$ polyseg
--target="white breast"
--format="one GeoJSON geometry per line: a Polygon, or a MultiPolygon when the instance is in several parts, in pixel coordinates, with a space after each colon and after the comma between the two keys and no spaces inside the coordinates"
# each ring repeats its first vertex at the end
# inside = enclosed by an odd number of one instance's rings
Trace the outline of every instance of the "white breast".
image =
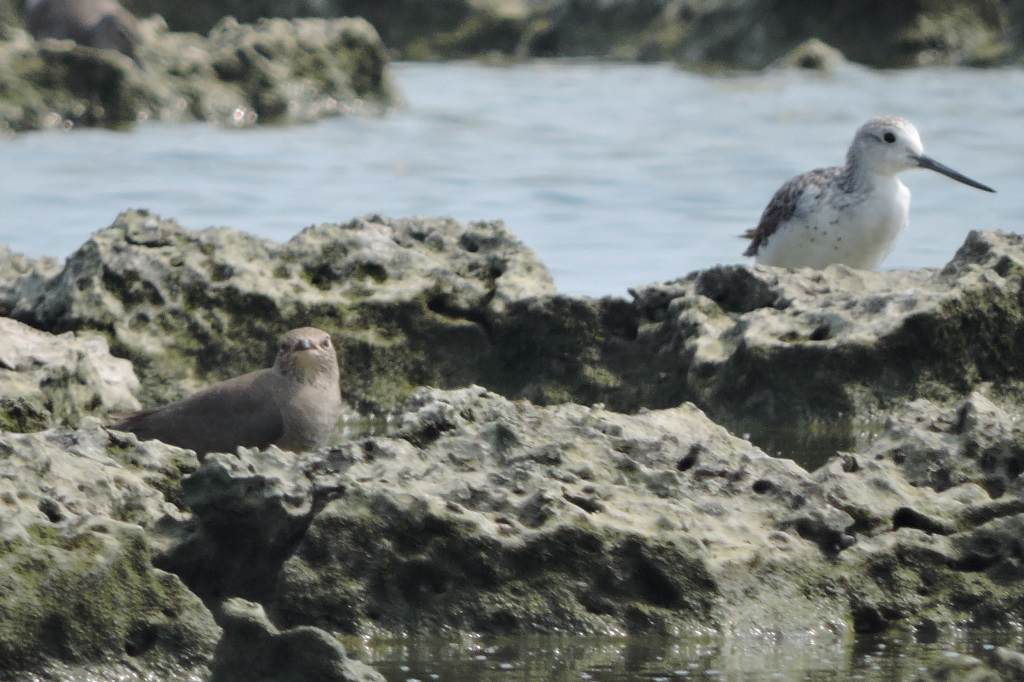
{"type": "Polygon", "coordinates": [[[854,268],[875,270],[894,248],[908,221],[910,192],[895,176],[873,176],[870,185],[855,193],[843,193],[831,185],[822,197],[815,188],[810,189],[801,196],[793,216],[778,228],[758,251],[757,262],[780,267],[806,267],[821,269],[833,263],[842,263],[854,268]]]}

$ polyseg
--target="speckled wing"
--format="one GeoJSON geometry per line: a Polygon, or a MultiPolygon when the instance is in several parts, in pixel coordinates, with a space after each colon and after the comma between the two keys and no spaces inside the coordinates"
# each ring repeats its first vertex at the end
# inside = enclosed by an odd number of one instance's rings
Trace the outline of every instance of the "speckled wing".
{"type": "Polygon", "coordinates": [[[238,446],[265,448],[279,439],[283,431],[282,417],[273,392],[275,383],[284,380],[273,368],[256,371],[206,388],[180,401],[161,408],[135,413],[115,424],[111,428],[135,433],[140,440],[157,439],[166,443],[194,450],[200,455],[210,452],[234,453],[238,446]]]}
{"type": "Polygon", "coordinates": [[[775,194],[763,212],[757,227],[747,231],[743,236],[752,240],[743,255],[750,257],[756,256],[761,246],[784,224],[794,216],[802,196],[807,190],[813,188],[818,190],[820,195],[842,170],[839,166],[814,170],[795,177],[785,183],[775,194]]]}

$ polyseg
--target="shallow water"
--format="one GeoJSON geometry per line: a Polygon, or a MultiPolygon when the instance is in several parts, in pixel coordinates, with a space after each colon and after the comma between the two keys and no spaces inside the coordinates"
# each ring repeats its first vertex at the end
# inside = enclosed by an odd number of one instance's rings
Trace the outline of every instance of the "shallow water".
{"type": "Polygon", "coordinates": [[[774,190],[792,174],[841,161],[856,126],[881,112],[905,115],[920,128],[929,155],[1000,191],[991,196],[925,170],[903,175],[914,196],[910,228],[884,268],[938,266],[948,261],[971,228],[1019,230],[1024,226],[1024,72],[1020,70],[925,69],[883,73],[852,66],[831,77],[795,72],[714,76],[687,73],[671,66],[544,61],[507,67],[471,63],[395,65],[395,76],[407,106],[384,118],[336,118],[312,126],[226,130],[205,124],[169,125],[149,122],[128,133],[93,130],[48,131],[0,141],[0,240],[27,254],[66,256],[125,207],[147,208],[195,229],[225,224],[283,242],[309,223],[343,221],[362,214],[454,216],[464,220],[501,219],[550,266],[561,291],[591,295],[626,295],[627,287],[670,279],[719,263],[745,262],[738,234],[755,223],[774,190]]]}
{"type": "Polygon", "coordinates": [[[846,642],[830,638],[765,638],[761,640],[730,641],[711,636],[602,638],[592,637],[536,637],[467,639],[455,641],[417,639],[363,644],[347,642],[349,653],[371,664],[391,682],[688,682],[755,682],[768,681],[833,682],[839,680],[882,682],[932,680],[930,672],[938,659],[954,667],[968,655],[986,661],[993,646],[1019,647],[1019,638],[998,633],[972,634],[959,632],[939,641],[928,641],[908,635],[864,636],[846,642]]]}

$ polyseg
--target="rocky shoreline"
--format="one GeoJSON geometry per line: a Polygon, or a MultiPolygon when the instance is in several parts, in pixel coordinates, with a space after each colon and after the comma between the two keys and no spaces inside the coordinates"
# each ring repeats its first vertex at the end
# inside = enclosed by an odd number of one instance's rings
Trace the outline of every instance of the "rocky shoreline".
{"type": "Polygon", "coordinates": [[[157,16],[139,22],[139,39],[136,50],[143,67],[117,52],[80,46],[70,41],[35,41],[21,28],[0,25],[0,132],[90,126],[120,129],[148,120],[177,122],[203,120],[234,127],[255,125],[310,122],[326,117],[357,113],[380,114],[399,102],[388,75],[386,50],[372,26],[362,19],[262,20],[254,24],[242,24],[229,17],[215,24],[205,36],[186,32],[171,32],[161,17],[157,16]]]}
{"type": "MultiPolygon", "coordinates": [[[[631,300],[559,295],[544,264],[500,222],[466,224],[450,219],[369,217],[308,228],[283,245],[223,227],[197,232],[143,211],[128,211],[60,264],[0,251],[0,497],[5,507],[0,543],[7,608],[0,612],[0,669],[58,677],[85,669],[92,679],[255,679],[383,679],[348,657],[333,635],[568,633],[670,635],[699,630],[740,638],[767,632],[848,639],[859,632],[947,633],[961,627],[1013,628],[1024,615],[1020,541],[1024,510],[1020,343],[1024,335],[1024,244],[1017,234],[974,232],[944,269],[869,274],[835,266],[819,272],[722,265],[667,283],[634,288],[631,300]],[[278,333],[308,323],[331,332],[341,360],[343,393],[354,410],[389,415],[385,426],[358,433],[339,429],[328,447],[298,456],[272,448],[205,456],[103,428],[108,413],[166,402],[198,386],[269,364],[278,333]],[[282,670],[285,659],[307,667],[282,670]]],[[[1002,649],[977,667],[1011,680],[1016,655],[1002,649]]]]}
{"type": "Polygon", "coordinates": [[[448,59],[499,55],[507,57],[580,57],[651,61],[675,61],[692,68],[763,68],[813,37],[837,48],[851,60],[874,67],[897,68],[932,64],[986,66],[1021,62],[1024,57],[1024,4],[1019,0],[979,0],[925,3],[896,0],[880,8],[855,0],[826,3],[749,0],[712,1],[646,0],[339,0],[301,2],[276,0],[260,3],[241,3],[236,0],[214,0],[198,11],[193,4],[174,0],[126,0],[124,4],[141,17],[161,13],[174,30],[205,32],[222,16],[233,15],[250,23],[262,17],[360,16],[374,25],[393,54],[402,59],[448,59]]]}
{"type": "Polygon", "coordinates": [[[690,3],[673,0],[596,2],[527,0],[459,0],[441,3],[419,0],[386,2],[256,3],[223,2],[204,5],[203,11],[177,0],[138,0],[123,3],[141,18],[136,52],[141,68],[125,55],[54,40],[35,42],[25,30],[20,10],[0,2],[0,133],[79,126],[129,127],[139,121],[213,121],[226,126],[311,122],[324,117],[356,113],[380,114],[401,103],[388,76],[388,59],[424,60],[482,58],[498,60],[556,57],[675,62],[686,68],[705,70],[793,67],[828,70],[844,58],[880,69],[932,65],[998,66],[1024,63],[1024,0],[888,4],[884,17],[865,10],[860,2],[786,4],[753,0],[690,3]]]}

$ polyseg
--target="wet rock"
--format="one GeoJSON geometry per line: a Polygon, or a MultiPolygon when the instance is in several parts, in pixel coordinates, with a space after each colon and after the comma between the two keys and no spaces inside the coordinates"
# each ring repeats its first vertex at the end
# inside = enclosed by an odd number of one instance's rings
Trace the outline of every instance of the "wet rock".
{"type": "Polygon", "coordinates": [[[989,659],[992,666],[1004,674],[1007,679],[1015,680],[1024,678],[1024,654],[1006,647],[995,647],[992,651],[989,659]]]}
{"type": "Polygon", "coordinates": [[[451,392],[423,390],[410,399],[393,436],[366,439],[300,458],[300,465],[316,490],[332,492],[311,505],[311,523],[280,572],[272,612],[281,624],[307,624],[345,633],[470,631],[488,633],[670,633],[681,628],[726,627],[749,633],[763,626],[845,629],[841,602],[827,595],[825,569],[834,554],[853,540],[846,534],[854,520],[816,495],[812,480],[792,462],[771,458],[713,424],[691,406],[630,416],[574,405],[543,408],[507,400],[475,387],[451,392]],[[797,563],[803,567],[797,581],[778,580],[797,563]]]}
{"type": "MultiPolygon", "coordinates": [[[[693,274],[683,280],[634,290],[636,304],[651,321],[638,325],[637,345],[650,344],[657,377],[630,378],[631,385],[648,382],[640,398],[645,406],[658,407],[689,398],[736,433],[747,433],[770,451],[832,452],[863,444],[861,434],[909,399],[924,398],[942,403],[960,399],[985,382],[995,381],[1011,392],[1024,375],[1018,352],[1022,250],[1019,235],[973,232],[945,269],[871,273],[838,266],[819,271],[721,266],[693,274]],[[788,441],[784,425],[798,425],[803,442],[788,441]]],[[[604,401],[631,410],[616,399],[615,393],[604,401]]]]}
{"type": "Polygon", "coordinates": [[[966,655],[953,651],[945,651],[934,657],[934,662],[928,666],[928,680],[934,680],[940,682],[1000,682],[1005,679],[987,666],[981,659],[970,655],[966,655]]]}
{"type": "Polygon", "coordinates": [[[314,490],[294,454],[272,447],[264,452],[242,449],[236,455],[212,454],[205,457],[202,466],[182,480],[182,504],[195,514],[195,521],[177,525],[176,543],[164,545],[164,551],[153,560],[157,565],[182,577],[190,587],[208,603],[216,603],[228,596],[239,595],[265,602],[273,590],[274,582],[282,564],[304,533],[312,517],[315,506],[322,506],[323,489],[314,490]]]}
{"type": "Polygon", "coordinates": [[[366,217],[341,224],[310,227],[282,246],[222,227],[197,233],[143,212],[126,212],[72,255],[61,272],[48,278],[27,270],[0,286],[0,310],[45,331],[96,330],[107,334],[114,353],[132,360],[143,385],[140,397],[145,405],[164,404],[204,385],[271,364],[276,336],[290,328],[312,324],[331,333],[340,351],[344,397],[362,411],[395,408],[421,384],[452,388],[478,383],[509,397],[522,397],[541,404],[602,403],[619,412],[666,408],[690,400],[736,434],[747,434],[769,452],[797,456],[812,469],[837,451],[862,447],[894,408],[919,398],[948,406],[990,381],[1006,393],[1020,390],[1024,373],[1020,352],[1024,244],[1017,234],[972,232],[946,268],[874,273],[835,266],[819,272],[735,265],[714,267],[672,282],[633,288],[631,301],[557,295],[545,266],[500,223],[462,223],[451,219],[366,217]]]}
{"type": "Polygon", "coordinates": [[[127,212],[69,257],[63,271],[40,285],[37,278],[26,274],[7,287],[3,306],[12,316],[51,331],[94,329],[108,333],[115,352],[133,360],[143,384],[142,399],[148,405],[168,403],[196,387],[272,364],[278,335],[294,327],[313,325],[328,331],[339,349],[344,397],[357,405],[394,406],[420,384],[456,386],[472,383],[482,373],[511,374],[490,336],[487,319],[526,297],[554,293],[550,273],[500,222],[466,224],[450,219],[389,220],[376,215],[342,224],[309,227],[283,246],[226,228],[195,232],[143,212],[127,212]]]}
{"type": "Polygon", "coordinates": [[[1021,470],[1015,462],[1024,448],[1017,422],[1012,404],[997,404],[976,393],[959,406],[944,407],[918,400],[896,412],[879,438],[863,453],[838,455],[813,474],[831,503],[855,519],[858,543],[840,555],[856,630],[874,632],[901,625],[910,628],[960,625],[1009,627],[1024,606],[1020,597],[1022,545],[1020,539],[1024,526],[1024,499],[1021,495],[1021,470]]]}
{"type": "Polygon", "coordinates": [[[139,404],[132,393],[140,387],[130,362],[110,356],[106,339],[102,335],[93,333],[51,335],[6,317],[0,317],[0,430],[23,432],[39,430],[60,424],[77,426],[83,416],[138,409],[139,404]]]}
{"type": "MultiPolygon", "coordinates": [[[[220,632],[207,608],[175,576],[152,567],[147,533],[166,519],[180,519],[183,514],[146,480],[158,478],[151,456],[124,446],[90,418],[77,431],[60,430],[20,435],[0,434],[0,498],[4,522],[0,528],[0,580],[4,606],[0,611],[0,667],[7,673],[18,671],[67,670],[67,666],[87,666],[93,679],[135,679],[148,674],[167,679],[193,679],[204,672],[220,632]]],[[[163,468],[177,468],[173,459],[163,459],[163,468]]]]}
{"type": "Polygon", "coordinates": [[[10,27],[0,45],[0,125],[16,130],[83,125],[122,128],[147,118],[174,121],[209,120],[238,127],[258,123],[293,123],[356,112],[379,113],[396,102],[387,74],[387,56],[372,26],[360,19],[302,20],[265,19],[255,24],[241,24],[228,17],[212,28],[208,36],[169,32],[160,16],[140,21],[136,55],[143,68],[116,51],[90,48],[67,41],[35,41],[22,30],[10,27]]]}
{"type": "Polygon", "coordinates": [[[211,682],[248,682],[252,680],[273,680],[279,682],[316,680],[322,682],[384,682],[384,677],[365,664],[348,658],[343,646],[328,633],[313,627],[300,627],[281,632],[269,621],[260,605],[237,598],[226,601],[221,609],[220,620],[224,628],[224,635],[218,644],[212,668],[211,682]]]}

